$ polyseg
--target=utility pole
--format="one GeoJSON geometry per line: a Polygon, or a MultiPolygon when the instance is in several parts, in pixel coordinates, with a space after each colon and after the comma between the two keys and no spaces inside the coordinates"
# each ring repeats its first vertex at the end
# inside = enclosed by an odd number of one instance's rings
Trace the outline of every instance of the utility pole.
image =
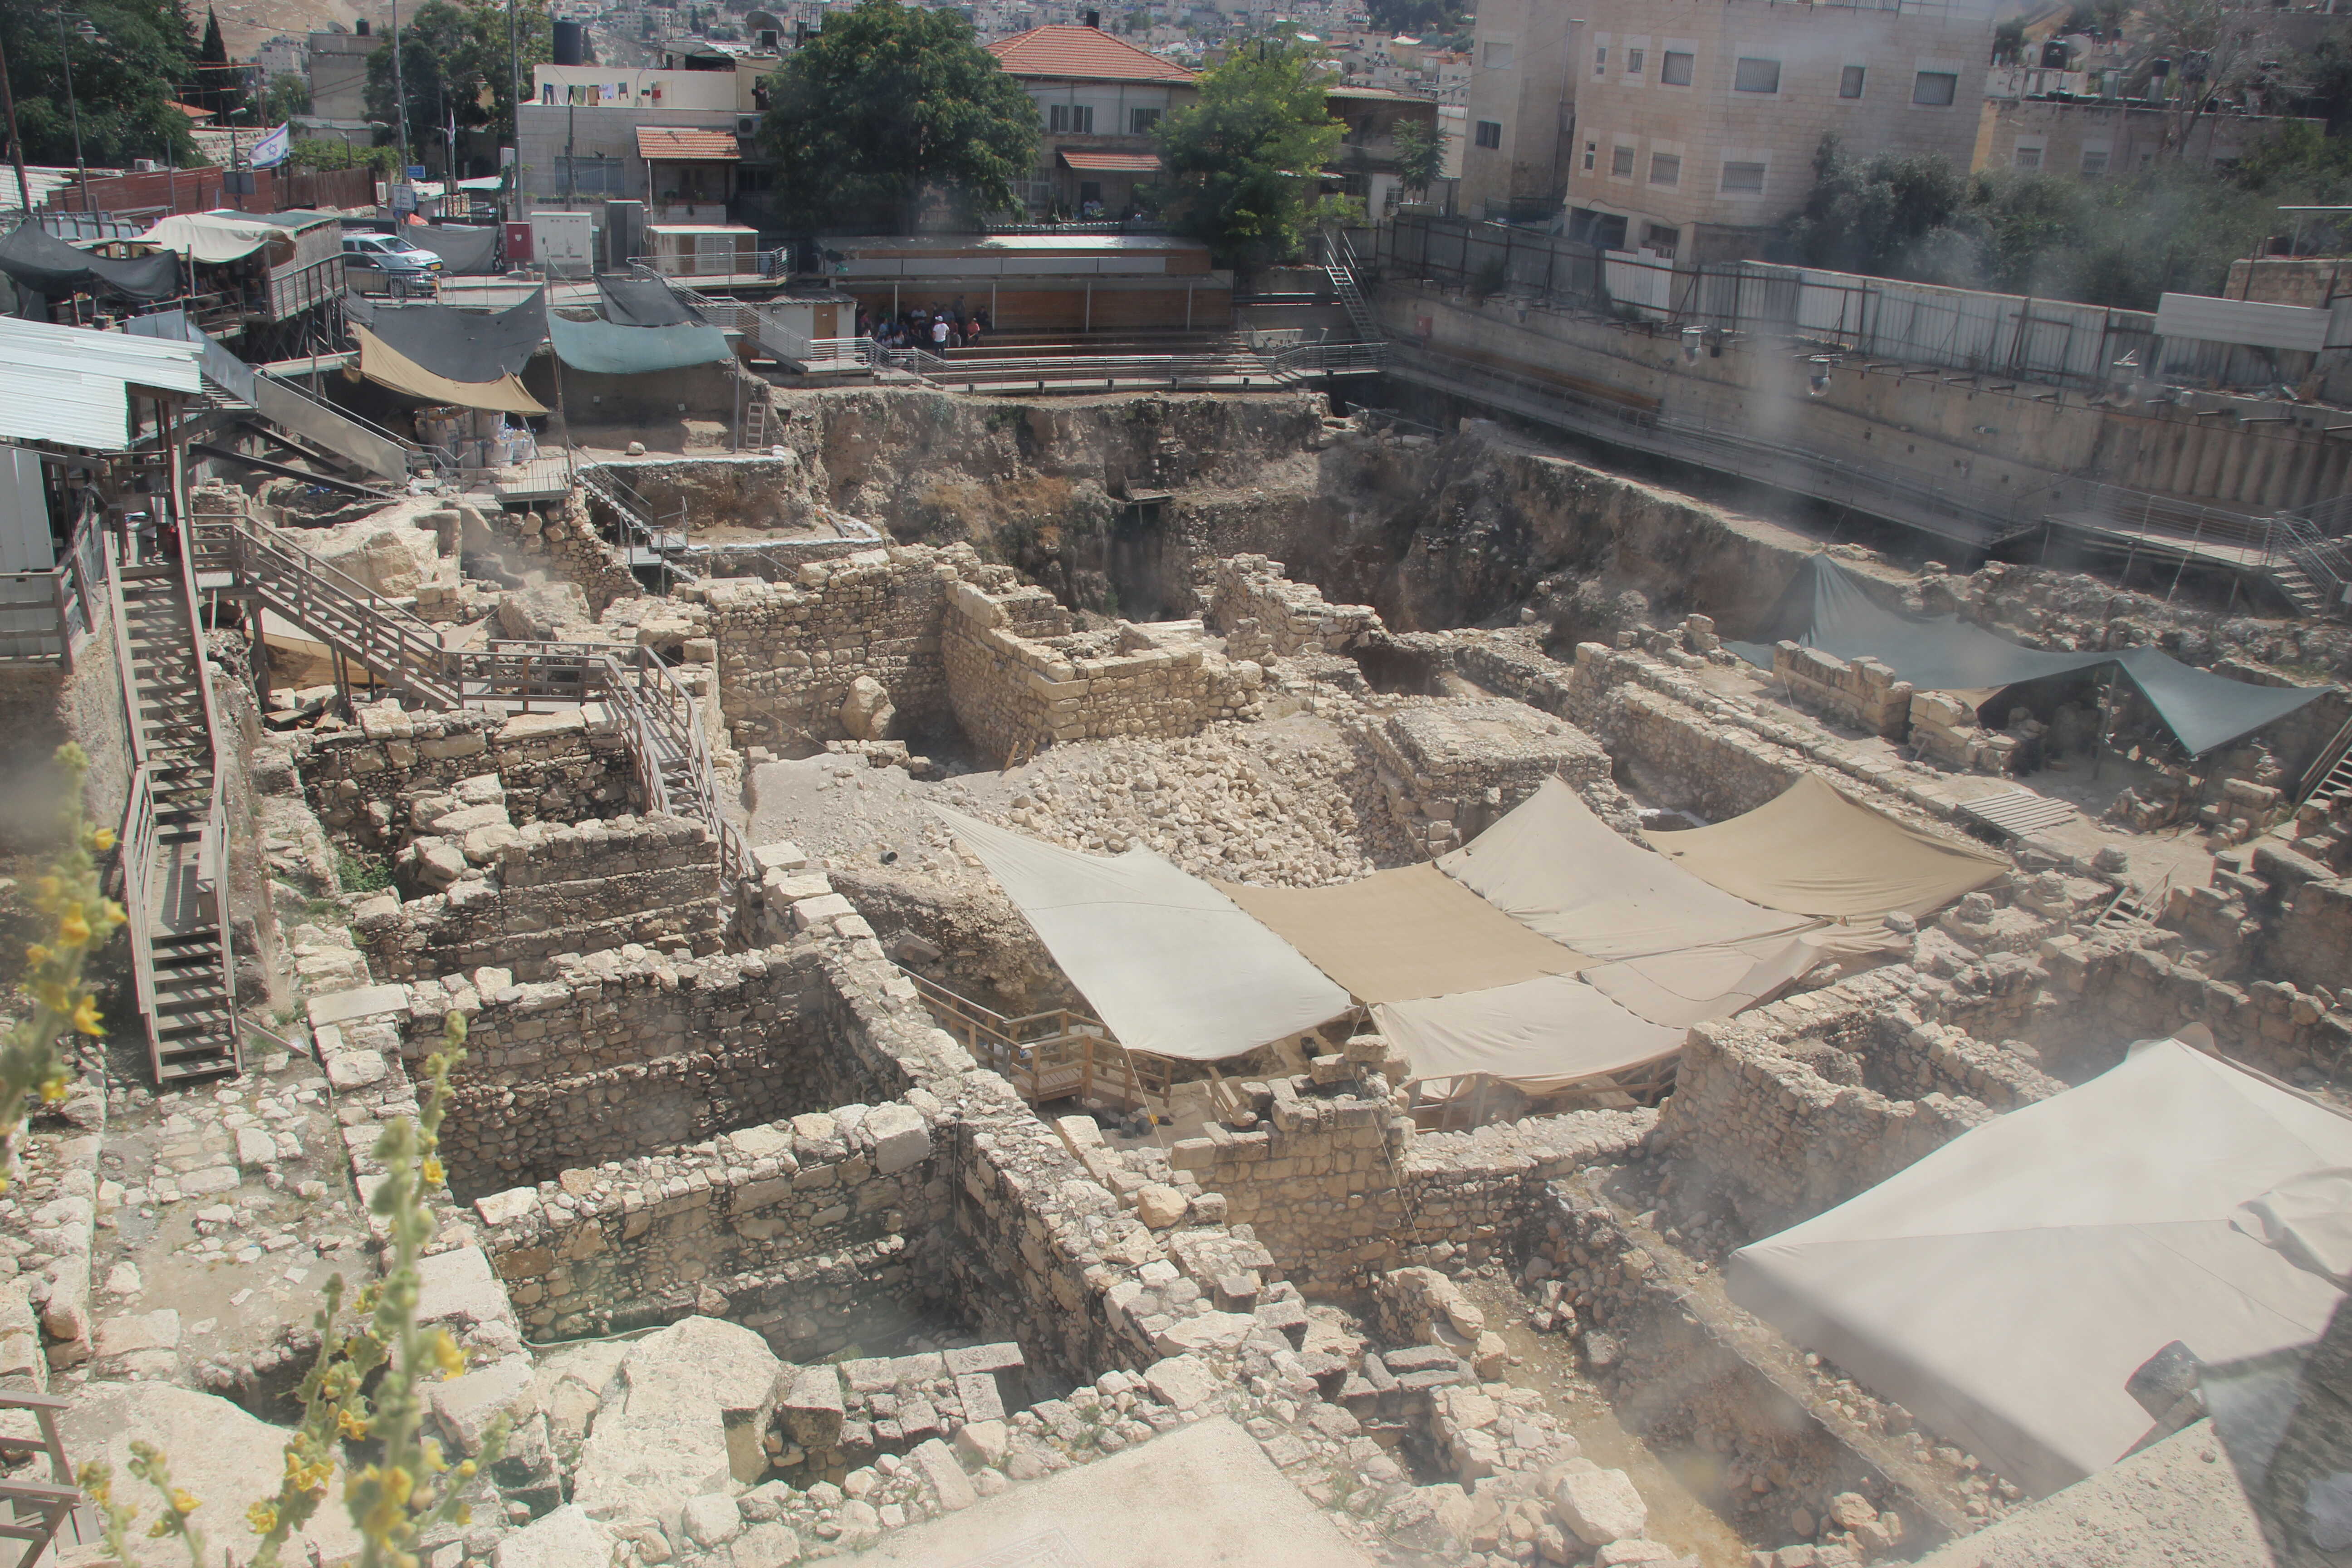
{"type": "Polygon", "coordinates": [[[391,17],[393,31],[394,64],[397,120],[397,135],[401,163],[400,179],[402,183],[407,182],[410,164],[406,103],[403,73],[401,39],[397,0],[391,0],[391,17]]]}
{"type": "Polygon", "coordinates": [[[64,8],[61,4],[57,11],[64,82],[69,107],[82,210],[87,213],[89,209],[87,168],[79,129],[78,108],[73,87],[69,45],[64,8]]]}
{"type": "Polygon", "coordinates": [[[0,110],[5,110],[5,128],[9,142],[20,195],[20,207],[28,221],[33,212],[23,145],[17,128],[5,47],[0,45],[0,110]]]}
{"type": "Polygon", "coordinates": [[[511,218],[519,223],[523,217],[520,183],[520,50],[516,0],[508,0],[507,7],[509,28],[510,62],[509,162],[505,172],[511,201],[511,218]]]}

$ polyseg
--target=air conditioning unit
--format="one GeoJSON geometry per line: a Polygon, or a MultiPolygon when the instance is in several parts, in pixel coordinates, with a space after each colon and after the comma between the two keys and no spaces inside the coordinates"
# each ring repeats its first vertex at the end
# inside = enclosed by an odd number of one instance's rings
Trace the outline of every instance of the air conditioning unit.
{"type": "Polygon", "coordinates": [[[737,132],[740,138],[753,138],[759,133],[762,118],[756,114],[738,115],[737,132]]]}
{"type": "Polygon", "coordinates": [[[161,171],[161,165],[158,161],[151,159],[138,159],[133,162],[133,172],[140,174],[150,174],[161,171]]]}

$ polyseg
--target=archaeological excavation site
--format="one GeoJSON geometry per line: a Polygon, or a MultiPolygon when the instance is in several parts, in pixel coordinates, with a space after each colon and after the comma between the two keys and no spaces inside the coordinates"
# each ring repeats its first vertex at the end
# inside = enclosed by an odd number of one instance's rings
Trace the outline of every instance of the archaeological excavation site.
{"type": "MultiPolygon", "coordinates": [[[[418,1543],[427,1568],[769,1568],[821,1559],[940,1567],[2027,1568],[2340,1563],[2352,1542],[2352,628],[2220,570],[2053,551],[2046,535],[1973,556],[1838,507],[1576,446],[1429,397],[1391,412],[1301,389],[994,396],[908,384],[780,384],[727,367],[761,408],[757,445],[633,436],[620,410],[539,480],[332,491],[214,460],[54,469],[91,508],[58,574],[57,647],[0,667],[9,723],[9,930],[30,942],[59,743],[76,742],[128,929],[93,959],[104,1016],[70,1091],[29,1121],[0,1215],[1,1428],[17,1517],[52,1509],[62,1563],[113,1562],[84,1505],[39,1501],[50,1468],[162,1447],[213,1540],[246,1551],[245,1502],[275,1486],[321,1344],[321,1291],[383,1278],[406,1120],[440,1107],[415,1315],[460,1352],[423,1387],[423,1420],[468,1504],[418,1543]],[[172,544],[103,521],[171,494],[172,544]]],[[[293,1534],[286,1562],[344,1563],[361,1544],[338,1500],[293,1534]]],[[[118,1478],[135,1541],[173,1503],[118,1478]]],[[[329,1458],[357,1472],[374,1462],[363,1423],[329,1458]]]]}

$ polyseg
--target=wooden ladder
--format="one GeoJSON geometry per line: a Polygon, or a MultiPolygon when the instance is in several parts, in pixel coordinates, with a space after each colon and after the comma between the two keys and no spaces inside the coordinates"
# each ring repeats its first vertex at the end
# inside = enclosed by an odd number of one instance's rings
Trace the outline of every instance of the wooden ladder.
{"type": "Polygon", "coordinates": [[[15,1459],[46,1454],[49,1458],[52,1480],[0,1479],[0,1500],[9,1505],[6,1516],[0,1516],[0,1538],[26,1543],[14,1568],[32,1568],[62,1531],[72,1544],[93,1542],[100,1538],[97,1515],[84,1501],[59,1432],[58,1416],[68,1402],[58,1396],[23,1390],[0,1390],[0,1408],[32,1411],[40,1433],[38,1439],[0,1436],[0,1457],[15,1459]]]}
{"type": "Polygon", "coordinates": [[[739,437],[739,450],[756,450],[767,445],[768,430],[769,400],[764,384],[761,390],[751,397],[746,406],[742,428],[739,437]]]}

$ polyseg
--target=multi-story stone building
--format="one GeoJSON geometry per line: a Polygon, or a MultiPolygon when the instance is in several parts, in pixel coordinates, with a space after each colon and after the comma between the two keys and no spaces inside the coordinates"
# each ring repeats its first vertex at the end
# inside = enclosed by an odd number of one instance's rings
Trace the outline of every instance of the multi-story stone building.
{"type": "Polygon", "coordinates": [[[2225,166],[2236,163],[2290,126],[2302,122],[2324,131],[2324,121],[2232,112],[2191,115],[2179,109],[2075,99],[1988,97],[1984,103],[1975,158],[1976,168],[2036,171],[2087,180],[2142,172],[2162,160],[2201,167],[2225,166]]]}
{"type": "Polygon", "coordinates": [[[1482,0],[1478,12],[1466,97],[1469,134],[1461,153],[1459,207],[1467,217],[1527,220],[1551,217],[1559,212],[1564,195],[1568,145],[1575,117],[1577,78],[1573,66],[1583,21],[1570,16],[1570,0],[1482,0]]]}
{"type": "Polygon", "coordinates": [[[1990,45],[1991,10],[1986,0],[1890,0],[1880,5],[1780,5],[1749,0],[1596,0],[1575,35],[1575,120],[1565,179],[1570,232],[1615,249],[1646,251],[1662,259],[1724,260],[1755,253],[1769,230],[1796,209],[1813,183],[1814,156],[1824,136],[1834,135],[1853,152],[1941,155],[1966,171],[1976,142],[1990,45]]]}
{"type": "Polygon", "coordinates": [[[985,46],[1038,104],[1043,131],[1038,165],[1032,177],[1027,204],[1037,215],[1056,205],[1070,213],[1118,216],[1131,204],[1136,187],[1155,182],[1161,169],[1154,131],[1164,116],[1198,100],[1195,71],[1153,55],[1090,24],[1038,26],[985,46]]]}

